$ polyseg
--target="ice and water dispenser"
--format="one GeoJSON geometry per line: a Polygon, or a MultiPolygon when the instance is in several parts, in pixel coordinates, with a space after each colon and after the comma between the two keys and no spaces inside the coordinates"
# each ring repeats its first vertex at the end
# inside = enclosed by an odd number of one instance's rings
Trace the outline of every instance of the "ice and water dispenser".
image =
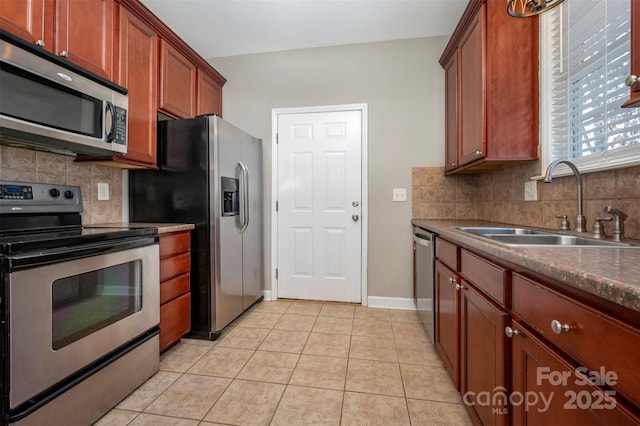
{"type": "Polygon", "coordinates": [[[222,211],[222,216],[234,216],[239,215],[239,194],[238,190],[239,186],[239,180],[235,178],[221,177],[222,211]]]}

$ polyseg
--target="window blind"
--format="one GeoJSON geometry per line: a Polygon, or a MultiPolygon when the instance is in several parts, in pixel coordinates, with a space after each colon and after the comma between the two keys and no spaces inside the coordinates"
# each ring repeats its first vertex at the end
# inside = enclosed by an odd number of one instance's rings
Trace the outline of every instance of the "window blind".
{"type": "Polygon", "coordinates": [[[630,72],[630,0],[570,0],[542,15],[541,36],[541,60],[542,66],[541,122],[543,139],[543,159],[544,165],[556,159],[569,159],[585,171],[621,167],[640,162],[640,110],[634,108],[624,109],[620,107],[629,96],[629,89],[623,82],[630,72]]]}

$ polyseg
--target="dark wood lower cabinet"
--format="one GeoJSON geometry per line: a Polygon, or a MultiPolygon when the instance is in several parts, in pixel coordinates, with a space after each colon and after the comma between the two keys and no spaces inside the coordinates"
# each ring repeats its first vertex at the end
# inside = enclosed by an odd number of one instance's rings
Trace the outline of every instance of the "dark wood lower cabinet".
{"type": "Polygon", "coordinates": [[[160,234],[160,343],[159,352],[163,352],[180,341],[181,337],[190,331],[190,309],[191,305],[190,284],[190,263],[191,259],[190,244],[190,231],[160,234]]]}
{"type": "Polygon", "coordinates": [[[565,359],[515,321],[512,327],[518,334],[513,336],[511,346],[512,365],[511,414],[513,425],[634,425],[640,424],[640,418],[636,417],[616,399],[615,391],[609,391],[612,395],[607,395],[603,389],[593,385],[576,374],[576,368],[568,363],[565,359]]]}
{"type": "Polygon", "coordinates": [[[445,368],[449,373],[457,389],[460,390],[460,349],[459,340],[460,322],[459,318],[460,302],[460,293],[456,289],[459,279],[458,275],[452,271],[440,261],[436,261],[435,272],[435,309],[436,321],[435,342],[436,350],[443,362],[445,368]]]}
{"type": "Polygon", "coordinates": [[[467,410],[475,423],[480,423],[484,425],[507,425],[509,419],[507,402],[504,398],[496,397],[507,392],[506,337],[504,332],[508,319],[508,313],[489,300],[463,279],[460,292],[461,344],[461,368],[460,391],[467,410]]]}

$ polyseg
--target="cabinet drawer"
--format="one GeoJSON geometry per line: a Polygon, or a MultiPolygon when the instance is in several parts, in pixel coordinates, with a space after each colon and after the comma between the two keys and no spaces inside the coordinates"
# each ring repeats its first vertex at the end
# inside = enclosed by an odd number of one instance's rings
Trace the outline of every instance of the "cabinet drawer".
{"type": "Polygon", "coordinates": [[[182,254],[164,259],[160,260],[160,281],[166,281],[176,276],[184,273],[190,270],[190,252],[182,254]]]}
{"type": "Polygon", "coordinates": [[[160,248],[160,257],[161,259],[177,254],[186,252],[190,250],[190,232],[180,232],[171,234],[161,235],[159,244],[160,248]]]}
{"type": "Polygon", "coordinates": [[[190,330],[190,292],[165,304],[160,307],[160,352],[162,352],[174,344],[178,342],[180,338],[190,330]]]}
{"type": "Polygon", "coordinates": [[[522,404],[512,404],[510,410],[513,425],[639,425],[640,419],[633,412],[623,405],[619,398],[606,396],[602,389],[589,382],[585,382],[576,376],[574,367],[553,349],[522,327],[517,322],[513,322],[513,327],[520,333],[512,339],[512,364],[514,373],[512,377],[512,395],[542,395],[547,401],[542,403],[542,398],[532,405],[522,404]],[[549,375],[554,373],[553,380],[549,375]]]}
{"type": "Polygon", "coordinates": [[[513,284],[513,312],[525,322],[543,335],[550,341],[577,361],[581,366],[597,372],[603,369],[611,374],[615,373],[617,383],[613,387],[627,398],[640,406],[640,365],[637,361],[637,356],[640,352],[640,331],[589,307],[560,294],[522,276],[514,273],[513,284]],[[557,334],[553,331],[551,325],[552,321],[558,321],[562,325],[566,325],[570,328],[557,334]]]}
{"type": "Polygon", "coordinates": [[[185,293],[189,292],[190,288],[190,273],[186,273],[175,277],[167,281],[160,282],[160,303],[161,305],[185,293]]]}
{"type": "Polygon", "coordinates": [[[460,271],[465,278],[475,285],[477,288],[485,293],[501,305],[504,306],[505,302],[505,286],[508,285],[508,271],[467,251],[462,248],[460,259],[461,267],[460,271]]]}
{"type": "Polygon", "coordinates": [[[442,262],[450,268],[455,271],[459,271],[459,250],[457,246],[443,239],[437,238],[436,247],[436,257],[442,262]]]}

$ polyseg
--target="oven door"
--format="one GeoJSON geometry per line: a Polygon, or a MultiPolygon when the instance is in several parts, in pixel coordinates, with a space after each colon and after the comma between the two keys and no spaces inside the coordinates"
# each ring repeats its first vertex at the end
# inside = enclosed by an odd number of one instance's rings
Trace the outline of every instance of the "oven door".
{"type": "Polygon", "coordinates": [[[74,373],[122,346],[159,323],[159,250],[157,244],[145,246],[21,270],[9,273],[9,407],[13,408],[50,388],[74,373]]]}

